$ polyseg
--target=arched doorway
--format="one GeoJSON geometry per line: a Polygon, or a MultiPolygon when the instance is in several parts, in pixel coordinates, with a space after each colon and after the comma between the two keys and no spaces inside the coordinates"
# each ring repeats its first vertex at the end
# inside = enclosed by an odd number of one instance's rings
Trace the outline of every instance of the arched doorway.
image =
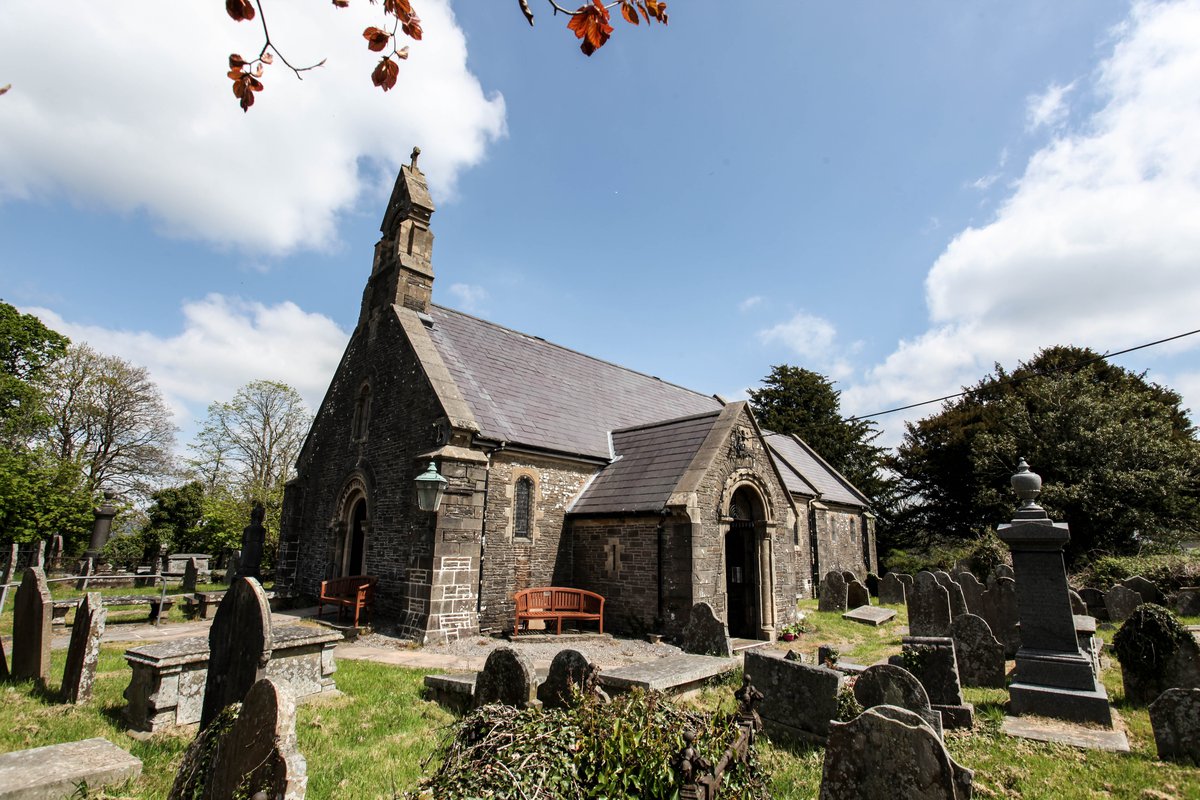
{"type": "Polygon", "coordinates": [[[365,556],[366,552],[366,540],[368,528],[367,506],[365,498],[360,497],[354,504],[350,515],[348,527],[347,556],[343,563],[343,576],[361,575],[366,574],[365,556]]]}
{"type": "Polygon", "coordinates": [[[760,631],[759,608],[759,573],[756,523],[763,519],[761,505],[756,494],[745,486],[735,492],[729,508],[730,521],[724,543],[728,631],[732,638],[759,638],[760,631]]]}

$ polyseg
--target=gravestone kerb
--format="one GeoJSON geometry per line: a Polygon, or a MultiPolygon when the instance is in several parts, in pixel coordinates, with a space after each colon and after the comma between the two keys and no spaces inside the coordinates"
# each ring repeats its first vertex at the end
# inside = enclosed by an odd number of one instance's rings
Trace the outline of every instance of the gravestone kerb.
{"type": "Polygon", "coordinates": [[[209,659],[200,727],[203,731],[225,707],[242,700],[256,683],[266,677],[266,667],[271,657],[273,637],[270,608],[265,594],[257,579],[242,577],[234,581],[219,604],[209,634],[209,659]]]}
{"type": "Polygon", "coordinates": [[[31,567],[26,570],[16,593],[13,622],[13,646],[11,675],[14,680],[36,680],[44,685],[49,679],[52,631],[52,599],[43,569],[36,567],[31,567]]]}
{"type": "Polygon", "coordinates": [[[76,608],[60,693],[63,702],[76,704],[86,702],[91,698],[108,609],[103,606],[100,594],[96,592],[88,592],[76,608]]]}

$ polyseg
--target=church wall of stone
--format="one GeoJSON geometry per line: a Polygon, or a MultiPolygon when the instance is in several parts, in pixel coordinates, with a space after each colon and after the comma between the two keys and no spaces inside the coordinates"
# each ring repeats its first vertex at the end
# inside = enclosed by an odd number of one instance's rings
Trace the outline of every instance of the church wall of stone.
{"type": "Polygon", "coordinates": [[[860,580],[864,580],[868,571],[877,572],[877,558],[874,547],[873,522],[860,509],[832,506],[823,509],[817,508],[814,513],[818,537],[818,565],[822,575],[831,571],[850,571],[860,580]],[[864,536],[866,540],[867,550],[864,554],[864,536]]]}
{"type": "MultiPolygon", "coordinates": [[[[570,523],[569,535],[572,540],[574,557],[574,586],[599,593],[605,598],[605,631],[635,635],[651,632],[673,633],[678,631],[660,628],[657,618],[658,612],[660,534],[664,551],[673,550],[675,531],[660,514],[619,518],[575,518],[570,523]]],[[[664,566],[671,574],[664,573],[664,588],[669,592],[680,584],[687,573],[680,575],[669,556],[663,559],[664,566]]]]}

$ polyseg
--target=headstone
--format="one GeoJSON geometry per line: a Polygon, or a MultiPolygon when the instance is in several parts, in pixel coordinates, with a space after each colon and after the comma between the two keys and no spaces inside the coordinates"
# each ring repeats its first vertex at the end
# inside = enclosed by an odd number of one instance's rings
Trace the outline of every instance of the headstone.
{"type": "Polygon", "coordinates": [[[960,678],[964,686],[1002,688],[1006,687],[1004,647],[994,636],[986,621],[982,617],[972,614],[965,614],[952,621],[950,634],[954,642],[955,655],[960,678]]]}
{"type": "Polygon", "coordinates": [[[972,796],[973,772],[954,762],[939,737],[919,716],[898,707],[880,706],[866,711],[850,722],[833,724],[825,753],[819,800],[966,800],[972,796]]]}
{"type": "Polygon", "coordinates": [[[224,583],[230,583],[236,578],[240,571],[241,567],[241,550],[232,550],[227,561],[227,565],[224,583]]]}
{"type": "Polygon", "coordinates": [[[1116,584],[1105,594],[1105,601],[1109,620],[1115,623],[1121,623],[1129,618],[1138,605],[1142,604],[1143,600],[1139,593],[1121,584],[1116,584]]]}
{"type": "Polygon", "coordinates": [[[1163,761],[1184,761],[1200,766],[1200,688],[1172,688],[1162,693],[1149,708],[1149,714],[1159,759],[1163,761]]]}
{"type": "Polygon", "coordinates": [[[261,503],[256,502],[252,510],[250,524],[243,529],[241,555],[238,576],[259,578],[266,533],[263,523],[265,511],[261,503]]]}
{"type": "Polygon", "coordinates": [[[725,623],[718,618],[711,605],[705,602],[699,602],[692,607],[687,624],[683,633],[681,648],[684,652],[696,654],[728,657],[732,655],[732,646],[725,623]]]}
{"type": "Polygon", "coordinates": [[[871,597],[878,598],[880,578],[876,574],[869,572],[866,577],[864,583],[871,597]]]}
{"type": "Polygon", "coordinates": [[[847,570],[843,570],[841,573],[844,580],[847,585],[852,581],[856,580],[855,574],[851,571],[847,570]]]}
{"type": "Polygon", "coordinates": [[[890,657],[889,662],[906,669],[918,679],[927,691],[932,709],[941,712],[943,726],[951,729],[960,728],[970,729],[973,724],[973,706],[963,699],[953,640],[947,637],[920,637],[910,636],[902,638],[903,654],[890,657]]]}
{"type": "Polygon", "coordinates": [[[203,731],[188,749],[168,800],[225,800],[236,797],[254,798],[259,796],[273,800],[304,800],[307,783],[306,761],[296,746],[294,701],[271,680],[265,678],[255,683],[246,694],[232,724],[222,730],[203,731]]]}
{"type": "Polygon", "coordinates": [[[64,546],[64,541],[61,533],[54,533],[51,539],[50,554],[50,569],[56,571],[61,569],[64,546]]]}
{"type": "Polygon", "coordinates": [[[49,677],[52,630],[52,599],[43,570],[37,566],[25,570],[22,581],[16,593],[13,623],[13,647],[11,675],[14,680],[34,680],[45,684],[49,677]]]}
{"type": "Polygon", "coordinates": [[[1011,523],[999,526],[997,536],[1011,548],[1017,583],[1021,647],[1017,653],[1014,679],[1009,688],[1009,710],[1015,716],[1033,714],[1080,723],[1089,722],[1112,728],[1112,715],[1107,693],[1094,672],[1091,658],[1080,650],[1063,557],[1063,549],[1070,537],[1066,523],[1055,523],[1035,501],[1041,490],[1041,480],[1022,459],[1011,484],[1023,501],[1011,523]]]}
{"type": "Polygon", "coordinates": [[[535,707],[540,705],[537,695],[537,679],[533,663],[529,656],[510,647],[499,647],[491,652],[476,680],[474,701],[476,707],[496,703],[519,708],[535,707]]]}
{"type": "Polygon", "coordinates": [[[0,681],[7,681],[10,677],[7,655],[6,655],[3,637],[0,637],[0,681]]]}
{"type": "Polygon", "coordinates": [[[841,673],[821,666],[812,666],[752,650],[745,654],[744,674],[765,697],[758,709],[767,733],[773,737],[798,739],[803,741],[822,742],[828,734],[830,721],[837,716],[837,698],[845,679],[841,673]]]}
{"type": "Polygon", "coordinates": [[[946,588],[940,584],[934,574],[924,570],[916,576],[913,586],[907,594],[909,629],[913,636],[944,636],[948,634],[951,617],[949,594],[946,588]]]}
{"type": "Polygon", "coordinates": [[[912,575],[904,573],[898,573],[897,577],[905,585],[906,589],[911,589],[914,584],[914,578],[912,575]]]}
{"type": "Polygon", "coordinates": [[[983,617],[983,594],[987,589],[971,571],[959,572],[954,578],[962,593],[968,613],[983,617]]]}
{"type": "Polygon", "coordinates": [[[1079,590],[1079,594],[1085,603],[1087,610],[1087,614],[1099,620],[1108,620],[1107,609],[1105,603],[1105,593],[1097,589],[1089,587],[1085,587],[1079,590]]]}
{"type": "Polygon", "coordinates": [[[38,540],[36,544],[32,566],[42,569],[45,569],[45,562],[46,544],[44,540],[38,540]]]}
{"type": "Polygon", "coordinates": [[[950,605],[951,620],[956,617],[969,612],[968,611],[962,589],[946,571],[936,571],[934,575],[939,584],[946,588],[950,605]]]}
{"type": "Polygon", "coordinates": [[[916,677],[901,667],[890,664],[877,664],[869,668],[856,678],[853,691],[856,699],[865,709],[885,705],[903,708],[918,715],[941,737],[943,730],[941,714],[931,708],[928,693],[916,677]]]}
{"type": "Polygon", "coordinates": [[[1182,616],[1200,616],[1200,587],[1183,587],[1176,594],[1174,600],[1174,609],[1177,615],[1182,616]]]}
{"type": "Polygon", "coordinates": [[[1015,580],[1016,576],[1013,568],[1007,564],[1000,564],[992,571],[992,577],[997,578],[1009,578],[1015,580]]]}
{"type": "Polygon", "coordinates": [[[75,583],[75,587],[77,591],[86,591],[90,577],[95,573],[95,559],[89,556],[85,556],[79,563],[78,569],[78,573],[80,577],[75,583]]]}
{"type": "Polygon", "coordinates": [[[209,632],[209,659],[200,727],[203,731],[219,713],[230,704],[242,701],[252,686],[265,677],[265,670],[271,656],[272,636],[270,609],[264,592],[258,581],[250,578],[239,578],[232,584],[219,605],[209,632]]]}
{"type": "Polygon", "coordinates": [[[1014,579],[1006,577],[998,577],[989,582],[988,588],[983,597],[983,615],[994,635],[1005,647],[1005,658],[1014,658],[1021,645],[1019,622],[1020,622],[1016,583],[1014,579]]]}
{"type": "Polygon", "coordinates": [[[197,559],[193,558],[189,558],[186,564],[181,589],[182,593],[189,594],[197,592],[197,586],[199,570],[197,559]]]}
{"type": "Polygon", "coordinates": [[[77,704],[87,702],[91,697],[105,624],[107,611],[102,604],[100,594],[92,592],[86,595],[76,608],[61,689],[62,702],[77,704]]]}
{"type": "Polygon", "coordinates": [[[1179,642],[1172,654],[1163,660],[1158,669],[1147,674],[1140,670],[1127,668],[1126,664],[1121,664],[1122,680],[1125,698],[1128,703],[1143,706],[1150,704],[1163,692],[1171,688],[1191,689],[1200,687],[1200,643],[1190,636],[1179,642]]]}
{"type": "Polygon", "coordinates": [[[1161,604],[1162,600],[1162,596],[1155,584],[1140,575],[1133,576],[1122,581],[1122,585],[1137,592],[1141,597],[1143,602],[1161,604]]]}
{"type": "Polygon", "coordinates": [[[831,572],[824,577],[819,590],[819,601],[818,610],[825,612],[843,612],[847,610],[847,584],[842,572],[831,572]]]}
{"type": "Polygon", "coordinates": [[[1082,615],[1086,616],[1088,613],[1087,605],[1079,593],[1072,589],[1068,589],[1068,593],[1071,603],[1071,607],[1073,615],[1082,615]]]}
{"type": "Polygon", "coordinates": [[[593,667],[586,657],[578,651],[571,649],[563,649],[556,654],[551,664],[547,678],[537,689],[537,696],[545,708],[572,708],[575,704],[575,695],[584,691],[589,681],[593,667]]]}
{"type": "Polygon", "coordinates": [[[852,609],[870,605],[870,594],[866,586],[857,580],[854,580],[847,583],[846,591],[847,593],[847,607],[852,609]]]}
{"type": "Polygon", "coordinates": [[[905,585],[896,573],[889,572],[881,579],[879,587],[879,599],[880,603],[889,604],[903,604],[906,602],[905,595],[905,585]]]}

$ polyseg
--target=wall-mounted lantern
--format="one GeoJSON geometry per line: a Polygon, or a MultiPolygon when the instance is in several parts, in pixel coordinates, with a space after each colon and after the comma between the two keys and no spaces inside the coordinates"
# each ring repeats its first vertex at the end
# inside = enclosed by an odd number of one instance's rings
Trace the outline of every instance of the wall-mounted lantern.
{"type": "Polygon", "coordinates": [[[437,472],[435,461],[431,461],[427,470],[415,479],[417,489],[418,505],[421,510],[426,511],[437,512],[448,481],[437,472]]]}

